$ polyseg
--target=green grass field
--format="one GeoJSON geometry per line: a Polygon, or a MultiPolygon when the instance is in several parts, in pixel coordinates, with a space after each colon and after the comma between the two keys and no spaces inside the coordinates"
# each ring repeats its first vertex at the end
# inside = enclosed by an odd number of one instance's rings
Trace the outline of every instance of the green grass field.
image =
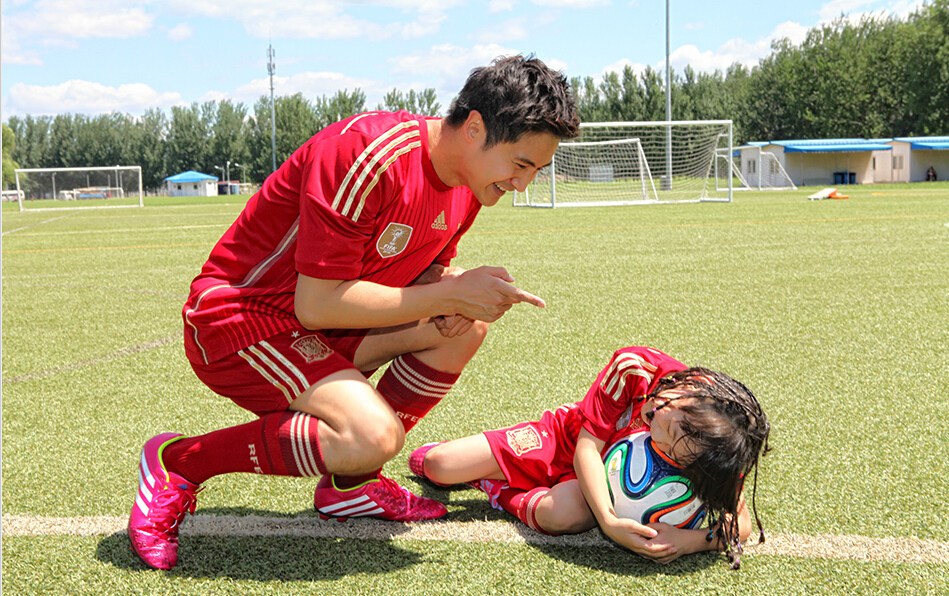
{"type": "Polygon", "coordinates": [[[11,203],[2,210],[2,421],[3,589],[9,593],[416,593],[423,594],[534,593],[828,593],[948,593],[949,589],[949,440],[949,183],[847,187],[850,200],[807,201],[813,191],[737,193],[734,203],[545,210],[499,206],[485,210],[461,244],[459,266],[505,265],[522,287],[547,299],[546,310],[518,306],[501,319],[451,395],[410,434],[403,455],[387,465],[388,474],[419,492],[447,501],[451,512],[445,521],[411,526],[367,521],[323,522],[311,511],[314,480],[233,475],[209,481],[190,524],[212,529],[183,535],[180,564],[169,573],[147,570],[130,551],[123,527],[136,489],[138,452],[145,439],[165,429],[193,435],[250,420],[251,415],[208,391],[193,375],[182,353],[180,310],[190,283],[216,240],[243,207],[237,196],[208,199],[147,199],[143,209],[19,213],[11,203]],[[746,382],[759,397],[772,421],[772,453],[761,462],[757,503],[770,542],[748,547],[741,571],[731,572],[721,555],[696,555],[663,567],[603,544],[594,531],[588,540],[544,539],[489,508],[483,494],[472,490],[438,490],[418,482],[408,471],[404,456],[416,446],[534,417],[545,409],[579,399],[615,348],[637,344],[659,347],[686,362],[719,368],[746,382]],[[249,537],[238,528],[260,517],[277,529],[249,537]],[[504,539],[484,538],[484,528],[506,532],[504,539]]]}

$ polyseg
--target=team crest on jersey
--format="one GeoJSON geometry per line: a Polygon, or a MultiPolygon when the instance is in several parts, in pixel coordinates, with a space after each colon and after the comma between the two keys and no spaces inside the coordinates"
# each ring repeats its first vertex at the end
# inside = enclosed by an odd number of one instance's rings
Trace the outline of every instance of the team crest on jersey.
{"type": "Polygon", "coordinates": [[[333,350],[323,343],[317,335],[308,335],[298,339],[291,344],[291,348],[295,350],[309,363],[326,359],[333,351],[333,350]]]}
{"type": "Polygon", "coordinates": [[[413,231],[412,227],[407,225],[392,222],[394,223],[389,223],[377,241],[376,246],[378,252],[382,258],[388,258],[399,254],[405,250],[413,231]]]}
{"type": "Polygon", "coordinates": [[[518,457],[526,453],[531,451],[540,449],[542,445],[541,438],[533,426],[527,426],[525,427],[509,430],[506,433],[508,444],[518,457]]]}

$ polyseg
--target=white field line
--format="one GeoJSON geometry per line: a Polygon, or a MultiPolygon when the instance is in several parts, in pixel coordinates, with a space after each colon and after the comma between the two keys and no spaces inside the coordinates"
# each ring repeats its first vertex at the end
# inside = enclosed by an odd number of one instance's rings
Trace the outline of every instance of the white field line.
{"type": "Polygon", "coordinates": [[[177,333],[167,337],[120,349],[116,351],[99,357],[62,365],[48,369],[3,378],[2,385],[39,380],[92,366],[96,366],[120,358],[165,346],[179,340],[181,336],[177,333]]]}
{"type": "Polygon", "coordinates": [[[4,236],[10,234],[18,232],[61,219],[65,218],[73,214],[71,213],[62,215],[38,222],[17,228],[5,231],[0,234],[0,236],[4,236]]]}
{"type": "MultiPolygon", "coordinates": [[[[578,547],[613,546],[596,531],[575,535],[554,537],[540,534],[513,522],[497,521],[398,523],[368,519],[351,520],[344,523],[320,520],[315,517],[283,517],[194,515],[187,519],[181,530],[181,536],[344,538],[362,540],[453,541],[479,543],[491,542],[578,547]]],[[[746,548],[746,555],[773,555],[791,557],[910,563],[949,564],[949,542],[908,537],[896,538],[878,538],[842,535],[804,535],[771,533],[764,544],[755,544],[754,537],[746,548]]],[[[18,515],[3,515],[2,520],[2,535],[6,537],[53,536],[100,536],[126,532],[127,517],[100,516],[67,518],[18,515]]]]}

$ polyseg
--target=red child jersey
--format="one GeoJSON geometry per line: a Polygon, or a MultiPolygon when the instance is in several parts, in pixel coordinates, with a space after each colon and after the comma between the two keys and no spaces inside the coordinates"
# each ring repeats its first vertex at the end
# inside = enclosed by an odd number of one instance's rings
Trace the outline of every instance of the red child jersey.
{"type": "Polygon", "coordinates": [[[562,405],[555,410],[544,412],[539,420],[484,433],[494,456],[511,487],[527,490],[539,486],[551,486],[576,477],[573,465],[576,448],[581,429],[587,429],[591,434],[604,441],[603,454],[617,441],[638,429],[648,428],[640,416],[645,397],[652,392],[664,376],[687,368],[684,364],[656,349],[645,347],[629,347],[617,350],[580,402],[562,405]]]}
{"type": "Polygon", "coordinates": [[[582,427],[599,439],[605,441],[607,447],[623,436],[643,425],[640,415],[645,396],[652,392],[660,380],[667,375],[688,368],[683,363],[656,349],[647,347],[628,347],[616,351],[608,364],[599,374],[582,401],[578,403],[578,410],[582,418],[582,427]]]}
{"type": "Polygon", "coordinates": [[[435,262],[447,266],[456,253],[457,240],[470,228],[481,206],[467,187],[447,187],[437,176],[429,154],[426,118],[406,113],[371,112],[351,117],[325,128],[304,144],[265,182],[216,245],[195,281],[182,311],[186,327],[186,353],[191,361],[210,363],[268,337],[299,325],[294,312],[294,296],[298,274],[324,279],[346,280],[361,279],[393,287],[405,287],[435,262]]]}

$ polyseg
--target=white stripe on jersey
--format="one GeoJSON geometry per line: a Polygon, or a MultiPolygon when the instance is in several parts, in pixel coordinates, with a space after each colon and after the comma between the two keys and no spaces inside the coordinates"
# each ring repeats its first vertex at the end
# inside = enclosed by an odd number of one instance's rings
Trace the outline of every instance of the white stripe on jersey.
{"type": "Polygon", "coordinates": [[[287,371],[295,376],[299,380],[301,389],[297,392],[298,395],[310,387],[310,383],[301,371],[280,352],[265,340],[259,342],[258,345],[270,352],[276,360],[280,362],[287,371]]]}
{"type": "Polygon", "coordinates": [[[283,385],[275,378],[266,371],[261,365],[256,362],[252,356],[243,350],[239,350],[237,354],[241,357],[253,368],[265,378],[265,379],[282,392],[287,400],[288,404],[293,402],[296,396],[291,394],[287,387],[283,385]]]}
{"type": "Polygon", "coordinates": [[[353,214],[353,220],[357,222],[365,203],[366,198],[377,184],[383,173],[400,157],[405,154],[410,152],[415,149],[421,147],[421,141],[415,141],[398,150],[376,171],[371,183],[366,185],[365,189],[360,198],[358,207],[353,214]]]}
{"type": "Polygon", "coordinates": [[[642,376],[647,381],[647,385],[651,383],[657,367],[649,363],[641,357],[631,353],[621,353],[615,357],[601,383],[601,388],[615,401],[619,400],[625,386],[625,378],[630,375],[642,376]]]}
{"type": "MultiPolygon", "coordinates": [[[[417,139],[421,136],[417,129],[405,133],[395,138],[384,147],[370,160],[366,162],[352,187],[340,213],[345,216],[350,209],[356,197],[375,167],[398,146],[412,139],[417,139]]],[[[387,159],[379,169],[373,175],[373,181],[378,180],[379,175],[386,170],[396,158],[407,151],[420,146],[420,141],[414,141],[408,145],[408,148],[403,148],[395,152],[393,156],[387,159]]],[[[368,193],[376,184],[366,185],[366,190],[359,199],[359,206],[352,216],[354,221],[358,219],[358,215],[361,211],[363,202],[368,193]]]]}
{"type": "Polygon", "coordinates": [[[230,287],[243,288],[250,286],[260,278],[270,267],[281,256],[292,246],[296,239],[299,226],[299,216],[291,226],[273,252],[251,270],[241,283],[231,286],[227,284],[220,284],[207,288],[197,297],[192,308],[188,309],[185,314],[185,321],[193,330],[193,340],[202,353],[202,360],[207,364],[208,360],[206,351],[198,336],[198,329],[190,320],[191,315],[200,310],[201,303],[209,294],[217,290],[230,287]]]}
{"type": "Polygon", "coordinates": [[[381,113],[377,111],[372,111],[354,117],[344,128],[340,133],[341,136],[347,132],[355,123],[364,118],[370,116],[375,115],[381,113]]]}
{"type": "Polygon", "coordinates": [[[434,381],[423,376],[405,364],[400,356],[392,361],[390,368],[395,378],[404,386],[414,393],[428,397],[440,398],[444,397],[451,388],[453,384],[434,381]]]}
{"type": "MultiPolygon", "coordinates": [[[[235,286],[237,288],[244,288],[250,286],[258,280],[269,268],[272,263],[279,259],[286,250],[291,247],[296,240],[297,234],[299,227],[299,215],[274,251],[267,258],[262,261],[253,269],[248,274],[243,281],[235,286]]],[[[202,296],[207,293],[206,291],[202,296]]]]}
{"type": "MultiPolygon", "coordinates": [[[[420,136],[418,131],[419,123],[413,120],[398,124],[382,134],[368,145],[353,163],[342,182],[332,205],[333,210],[340,210],[343,197],[351,181],[364,167],[368,171],[374,164],[384,157],[387,151],[391,151],[392,143],[386,149],[370,160],[369,157],[375,149],[395,136],[402,134],[405,130],[415,128],[414,136],[420,136]],[[371,162],[366,165],[367,160],[371,162]]],[[[358,192],[361,182],[357,182],[351,190],[344,206],[341,212],[344,216],[349,209],[354,197],[358,192]]],[[[365,178],[367,173],[363,173],[359,181],[365,178]]],[[[409,136],[414,133],[410,132],[409,136]]]]}
{"type": "Polygon", "coordinates": [[[251,352],[257,359],[260,365],[267,368],[271,373],[282,381],[282,386],[286,387],[295,400],[307,387],[305,380],[302,387],[298,386],[290,376],[283,370],[259,348],[257,343],[257,345],[248,346],[247,350],[251,352]]]}

